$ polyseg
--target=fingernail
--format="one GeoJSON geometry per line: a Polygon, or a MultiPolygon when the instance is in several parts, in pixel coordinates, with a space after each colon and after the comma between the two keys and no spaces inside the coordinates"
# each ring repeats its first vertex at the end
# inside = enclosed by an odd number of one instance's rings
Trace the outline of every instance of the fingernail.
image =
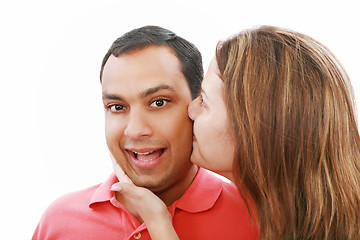
{"type": "Polygon", "coordinates": [[[114,191],[120,191],[123,189],[121,187],[117,185],[115,185],[111,186],[111,189],[109,190],[114,191]]]}

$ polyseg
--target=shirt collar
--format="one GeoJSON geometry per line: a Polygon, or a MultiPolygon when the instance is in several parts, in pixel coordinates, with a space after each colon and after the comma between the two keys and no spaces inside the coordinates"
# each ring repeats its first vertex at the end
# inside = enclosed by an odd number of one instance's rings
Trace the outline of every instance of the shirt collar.
{"type": "Polygon", "coordinates": [[[118,180],[115,174],[116,173],[112,173],[105,182],[99,185],[99,186],[93,195],[89,203],[89,207],[91,208],[95,205],[93,204],[110,201],[115,195],[115,193],[114,192],[110,190],[111,186],[115,183],[119,181],[118,180]]]}
{"type": "Polygon", "coordinates": [[[219,196],[222,190],[222,180],[210,173],[206,170],[202,168],[199,168],[199,172],[190,186],[180,199],[175,202],[171,207],[175,208],[179,208],[185,211],[194,213],[199,212],[205,211],[213,207],[219,196]]]}
{"type": "MultiPolygon", "coordinates": [[[[222,188],[222,180],[214,176],[205,169],[200,168],[194,180],[187,190],[180,199],[174,202],[168,209],[173,211],[177,208],[181,209],[185,211],[194,213],[199,212],[205,211],[211,208],[215,203],[220,195],[222,188]]],[[[118,181],[116,176],[113,172],[108,179],[104,183],[100,184],[90,200],[89,207],[92,208],[96,203],[109,202],[113,199],[115,194],[110,189],[113,184],[118,181]]]]}

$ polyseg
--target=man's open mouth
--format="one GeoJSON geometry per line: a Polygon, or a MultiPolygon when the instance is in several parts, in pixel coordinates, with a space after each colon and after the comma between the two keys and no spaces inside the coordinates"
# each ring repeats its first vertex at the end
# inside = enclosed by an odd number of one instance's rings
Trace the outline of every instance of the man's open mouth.
{"type": "Polygon", "coordinates": [[[150,151],[144,151],[140,152],[128,150],[129,154],[134,157],[134,159],[141,161],[151,161],[160,157],[161,157],[164,152],[165,149],[156,149],[158,150],[150,151]]]}

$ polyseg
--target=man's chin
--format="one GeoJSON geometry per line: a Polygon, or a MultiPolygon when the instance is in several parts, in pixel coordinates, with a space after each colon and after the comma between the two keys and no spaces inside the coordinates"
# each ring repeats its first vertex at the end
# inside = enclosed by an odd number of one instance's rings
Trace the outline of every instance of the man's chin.
{"type": "Polygon", "coordinates": [[[159,194],[163,192],[167,189],[168,185],[168,181],[154,181],[153,179],[149,180],[144,179],[140,180],[138,178],[134,178],[132,179],[131,179],[136,186],[146,188],[155,193],[155,194],[159,194]]]}

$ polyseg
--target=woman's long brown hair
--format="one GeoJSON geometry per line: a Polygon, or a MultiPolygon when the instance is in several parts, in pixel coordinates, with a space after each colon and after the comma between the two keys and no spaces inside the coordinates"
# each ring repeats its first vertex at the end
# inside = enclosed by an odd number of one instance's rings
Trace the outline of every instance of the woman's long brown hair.
{"type": "Polygon", "coordinates": [[[221,77],[224,82],[224,96],[237,143],[234,164],[235,183],[241,192],[249,201],[250,206],[255,206],[255,218],[258,223],[261,239],[360,239],[360,140],[355,117],[354,99],[350,82],[347,75],[332,53],[322,44],[308,36],[284,29],[268,26],[262,26],[244,31],[218,44],[216,55],[221,77]]]}

